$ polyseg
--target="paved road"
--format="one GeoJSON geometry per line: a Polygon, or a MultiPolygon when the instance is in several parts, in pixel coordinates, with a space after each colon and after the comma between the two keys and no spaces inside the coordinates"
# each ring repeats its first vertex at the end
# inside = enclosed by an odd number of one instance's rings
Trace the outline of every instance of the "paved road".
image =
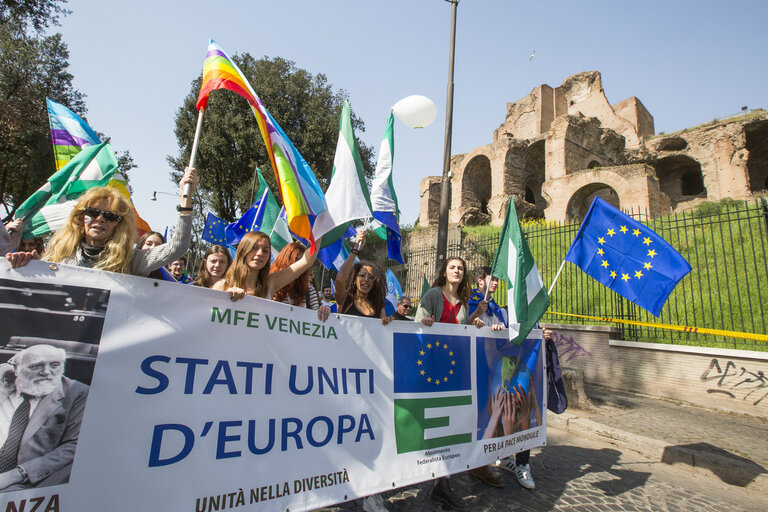
{"type": "MultiPolygon", "coordinates": [[[[750,511],[760,512],[768,510],[768,497],[740,487],[729,485],[711,474],[693,473],[689,466],[681,465],[670,465],[652,461],[632,451],[621,451],[608,444],[578,437],[550,428],[548,434],[549,445],[533,452],[532,469],[537,487],[534,491],[523,490],[516,482],[513,475],[500,469],[495,470],[507,486],[503,489],[491,488],[464,474],[452,477],[454,488],[463,496],[472,511],[531,511],[566,510],[570,512],[625,511],[698,511],[727,512],[750,511]]],[[[442,510],[429,499],[430,484],[425,483],[408,489],[384,494],[391,511],[436,511],[442,510]]],[[[362,499],[324,510],[333,511],[362,510],[362,499]]]]}

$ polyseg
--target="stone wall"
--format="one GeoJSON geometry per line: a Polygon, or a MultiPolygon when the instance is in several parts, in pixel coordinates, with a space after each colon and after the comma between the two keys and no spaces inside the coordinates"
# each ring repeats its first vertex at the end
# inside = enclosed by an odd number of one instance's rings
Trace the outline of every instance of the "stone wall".
{"type": "MultiPolygon", "coordinates": [[[[501,225],[509,198],[514,198],[519,218],[541,218],[563,222],[574,219],[573,212],[585,212],[595,194],[622,209],[640,208],[654,215],[690,209],[705,201],[749,198],[768,189],[768,112],[757,111],[744,116],[711,123],[675,134],[654,137],[654,119],[638,98],[633,96],[610,106],[603,89],[600,72],[590,71],[568,77],[556,88],[543,84],[535,88],[525,98],[507,105],[505,120],[493,133],[491,143],[451,158],[451,194],[449,223],[461,225],[490,223],[501,225]],[[601,182],[585,182],[586,170],[604,169],[601,182]],[[633,164],[643,165],[648,179],[642,184],[637,183],[633,164]],[[619,190],[611,183],[624,183],[633,182],[629,189],[619,190]],[[619,173],[614,179],[605,178],[605,172],[619,173]]],[[[440,188],[432,176],[422,180],[419,225],[437,224],[440,188]]]]}
{"type": "Polygon", "coordinates": [[[747,351],[621,341],[614,339],[619,331],[613,327],[546,324],[553,332],[553,339],[557,346],[561,367],[583,370],[585,383],[614,389],[685,402],[708,408],[768,418],[768,353],[747,351]]]}

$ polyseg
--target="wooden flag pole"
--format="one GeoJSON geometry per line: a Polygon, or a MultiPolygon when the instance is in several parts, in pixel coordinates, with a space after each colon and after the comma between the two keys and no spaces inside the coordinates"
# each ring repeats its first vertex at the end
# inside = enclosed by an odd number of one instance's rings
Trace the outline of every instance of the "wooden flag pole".
{"type": "MultiPolygon", "coordinates": [[[[203,116],[205,108],[201,108],[199,112],[191,153],[190,159],[188,167],[193,169],[196,156],[201,130],[203,116]]],[[[183,196],[186,200],[190,195],[191,189],[191,184],[187,183],[183,191],[183,196]]]]}

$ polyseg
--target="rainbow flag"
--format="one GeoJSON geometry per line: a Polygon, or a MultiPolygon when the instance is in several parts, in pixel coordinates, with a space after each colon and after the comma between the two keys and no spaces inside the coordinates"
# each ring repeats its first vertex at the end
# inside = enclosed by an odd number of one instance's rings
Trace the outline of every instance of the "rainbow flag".
{"type": "MultiPolygon", "coordinates": [[[[48,114],[55,160],[56,171],[60,170],[66,164],[85,147],[101,144],[100,140],[94,131],[78,116],[65,106],[46,98],[48,114]]],[[[130,201],[135,219],[138,236],[142,235],[152,230],[146,221],[140,217],[133,203],[127,185],[127,181],[120,173],[115,173],[113,179],[106,185],[116,189],[130,201]]]]}
{"type": "Polygon", "coordinates": [[[65,106],[46,98],[53,147],[55,159],[56,172],[69,162],[83,147],[100,144],[101,141],[94,131],[78,116],[65,106]]]}
{"type": "Polygon", "coordinates": [[[313,172],[307,163],[263,104],[235,62],[214,41],[210,40],[203,69],[203,76],[201,88],[197,103],[198,110],[205,108],[211,91],[218,89],[228,89],[242,96],[248,101],[257,120],[278,184],[291,231],[309,240],[314,245],[312,234],[311,219],[326,209],[324,195],[313,172]]]}

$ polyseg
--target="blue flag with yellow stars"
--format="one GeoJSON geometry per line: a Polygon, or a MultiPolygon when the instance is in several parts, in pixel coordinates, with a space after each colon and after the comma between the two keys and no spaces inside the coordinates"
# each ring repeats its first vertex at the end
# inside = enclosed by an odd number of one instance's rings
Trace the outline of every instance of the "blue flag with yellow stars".
{"type": "Polygon", "coordinates": [[[416,393],[467,390],[471,389],[470,352],[470,336],[458,336],[402,333],[394,333],[394,393],[416,393]]]}
{"type": "Polygon", "coordinates": [[[595,280],[658,317],[668,297],[679,281],[692,270],[691,266],[672,246],[649,228],[631,218],[600,198],[596,196],[564,260],[575,264],[595,280]]]}
{"type": "Polygon", "coordinates": [[[208,213],[201,238],[204,240],[214,244],[222,245],[226,245],[225,227],[228,225],[224,221],[212,213],[208,213]]]}
{"type": "Polygon", "coordinates": [[[249,208],[237,221],[226,226],[224,231],[228,245],[237,245],[245,234],[251,231],[260,231],[268,205],[270,192],[267,188],[260,199],[249,208]]]}

